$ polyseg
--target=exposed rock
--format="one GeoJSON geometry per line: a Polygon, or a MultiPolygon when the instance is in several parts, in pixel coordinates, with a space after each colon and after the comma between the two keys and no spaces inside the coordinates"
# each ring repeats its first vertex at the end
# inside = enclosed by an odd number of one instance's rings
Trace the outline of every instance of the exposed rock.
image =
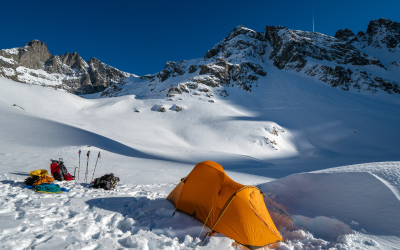
{"type": "Polygon", "coordinates": [[[229,63],[234,61],[241,60],[241,61],[256,60],[263,62],[263,58],[262,57],[265,53],[267,45],[267,41],[262,33],[246,28],[242,26],[239,26],[229,33],[227,37],[215,45],[208,51],[204,57],[204,59],[216,58],[220,57],[225,59],[229,63]]]}
{"type": "Polygon", "coordinates": [[[197,89],[198,85],[198,83],[190,82],[186,84],[189,89],[197,89]]]}
{"type": "Polygon", "coordinates": [[[202,92],[206,92],[206,93],[210,91],[208,88],[199,88],[198,90],[202,92]]]}
{"type": "Polygon", "coordinates": [[[178,84],[180,85],[173,86],[168,89],[167,97],[168,95],[168,97],[172,97],[176,95],[177,94],[182,94],[184,92],[189,93],[189,91],[186,85],[187,84],[178,84]]]}
{"type": "Polygon", "coordinates": [[[190,74],[194,73],[198,70],[198,66],[196,65],[191,65],[188,70],[188,71],[190,74]]]}
{"type": "Polygon", "coordinates": [[[338,39],[347,40],[351,37],[355,37],[355,39],[357,39],[354,34],[350,29],[346,28],[343,30],[339,30],[336,32],[334,37],[338,39]]]}
{"type": "Polygon", "coordinates": [[[230,95],[225,91],[227,90],[218,90],[215,92],[219,93],[217,94],[221,96],[222,97],[226,97],[230,95]]]}
{"type": "Polygon", "coordinates": [[[118,70],[104,63],[93,57],[89,62],[85,62],[76,52],[63,54],[61,56],[51,55],[47,48],[46,44],[36,40],[28,43],[25,47],[12,49],[0,50],[0,67],[4,70],[0,70],[0,75],[16,81],[33,84],[37,84],[45,86],[50,82],[49,86],[63,89],[76,94],[89,94],[105,90],[107,87],[119,83],[123,83],[123,80],[132,75],[118,70]],[[43,69],[43,71],[35,71],[39,69],[43,69]]]}
{"type": "Polygon", "coordinates": [[[219,84],[221,80],[215,76],[213,75],[202,75],[198,76],[192,77],[187,80],[189,80],[198,84],[204,84],[211,87],[215,88],[220,86],[220,84],[219,84]]]}
{"type": "Polygon", "coordinates": [[[185,108],[181,106],[174,105],[170,108],[174,111],[179,112],[185,110],[185,108]]]}
{"type": "Polygon", "coordinates": [[[119,83],[123,83],[124,79],[130,76],[130,74],[121,71],[115,68],[103,63],[99,60],[95,58],[91,58],[88,63],[89,65],[89,72],[91,85],[94,92],[100,92],[109,86],[119,83]]]}
{"type": "Polygon", "coordinates": [[[39,69],[43,67],[45,63],[45,61],[49,59],[51,55],[47,48],[46,44],[38,40],[34,40],[30,42],[24,47],[19,49],[19,55],[18,62],[20,66],[23,66],[29,68],[35,69],[39,69]]]}
{"type": "Polygon", "coordinates": [[[376,48],[380,48],[384,47],[388,48],[392,52],[396,51],[399,52],[400,50],[400,23],[395,22],[390,20],[386,18],[381,18],[378,20],[372,20],[369,24],[366,33],[368,44],[369,45],[376,48]]]}
{"type": "Polygon", "coordinates": [[[120,92],[122,89],[121,85],[117,84],[113,85],[112,85],[102,92],[100,96],[114,97],[118,96],[120,92]]]}
{"type": "Polygon", "coordinates": [[[158,78],[160,82],[164,82],[166,80],[170,77],[174,77],[179,75],[183,75],[185,72],[185,63],[184,65],[185,60],[177,62],[170,61],[165,64],[165,68],[157,74],[157,78],[158,78]]]}
{"type": "Polygon", "coordinates": [[[229,84],[230,79],[229,70],[229,66],[227,62],[222,58],[218,58],[217,62],[206,65],[204,65],[199,73],[199,75],[209,74],[213,76],[215,76],[216,81],[220,84],[229,84]]]}
{"type": "Polygon", "coordinates": [[[385,79],[383,79],[380,77],[375,77],[374,80],[378,83],[380,88],[385,91],[389,93],[395,93],[400,94],[399,84],[396,82],[385,79]]]}
{"type": "Polygon", "coordinates": [[[159,108],[158,106],[158,111],[161,112],[166,112],[167,110],[164,106],[160,106],[159,108]]]}
{"type": "Polygon", "coordinates": [[[362,66],[365,65],[375,65],[384,68],[381,62],[377,59],[373,58],[362,52],[349,43],[344,43],[337,39],[319,33],[294,30],[290,30],[280,26],[276,27],[268,26],[266,28],[266,38],[270,43],[273,48],[270,57],[274,62],[274,65],[280,69],[293,69],[297,71],[301,70],[307,63],[306,57],[323,60],[340,64],[350,64],[362,66]]]}

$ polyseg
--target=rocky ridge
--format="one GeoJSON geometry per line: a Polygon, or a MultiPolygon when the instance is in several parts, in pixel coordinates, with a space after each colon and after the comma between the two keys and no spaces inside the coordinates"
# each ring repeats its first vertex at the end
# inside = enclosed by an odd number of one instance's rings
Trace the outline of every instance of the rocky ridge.
{"type": "Polygon", "coordinates": [[[47,48],[46,44],[37,40],[33,40],[21,48],[6,49],[0,50],[0,76],[6,77],[15,81],[32,84],[37,84],[62,89],[75,94],[89,94],[103,91],[108,87],[117,83],[121,83],[126,78],[132,76],[132,74],[126,73],[108,65],[95,58],[90,59],[87,63],[76,52],[63,54],[61,56],[55,55],[51,55],[47,48]]]}
{"type": "MultiPolygon", "coordinates": [[[[143,76],[139,78],[149,81],[150,91],[146,95],[152,95],[151,92],[170,97],[184,93],[188,93],[193,92],[194,95],[203,95],[210,98],[216,94],[223,96],[228,95],[224,87],[237,86],[242,89],[251,92],[253,88],[258,86],[258,78],[267,76],[266,67],[263,60],[266,53],[266,48],[268,44],[264,34],[244,27],[245,26],[238,26],[224,39],[211,48],[202,59],[174,62],[170,61],[165,64],[165,68],[156,74],[143,76]]],[[[103,92],[101,96],[117,96],[123,94],[132,94],[132,92],[127,91],[120,85],[116,85],[103,92]]]]}
{"type": "Polygon", "coordinates": [[[203,58],[176,62],[170,61],[166,63],[164,69],[155,74],[138,77],[118,70],[94,58],[86,62],[76,53],[54,56],[50,55],[45,44],[38,41],[32,41],[24,47],[0,51],[0,75],[18,81],[62,88],[77,94],[88,94],[102,91],[101,96],[108,97],[132,94],[144,96],[157,96],[168,98],[185,93],[211,98],[215,95],[229,96],[229,87],[236,87],[249,92],[256,91],[259,84],[268,81],[268,65],[296,74],[300,77],[307,77],[347,91],[351,90],[372,92],[383,91],[390,93],[400,93],[399,83],[400,71],[400,24],[388,19],[382,19],[370,21],[366,33],[359,31],[356,36],[350,29],[339,30],[333,37],[316,32],[293,30],[280,26],[266,26],[266,33],[254,31],[243,26],[237,27],[229,33],[227,37],[216,44],[206,52],[203,58]],[[382,57],[382,52],[389,53],[389,57],[382,57]]]}
{"type": "Polygon", "coordinates": [[[393,77],[390,79],[385,79],[385,72],[389,69],[379,59],[369,55],[363,50],[367,47],[378,48],[384,48],[393,53],[397,52],[396,44],[400,42],[400,33],[398,27],[399,24],[387,19],[381,19],[377,21],[371,21],[367,29],[367,33],[359,32],[357,36],[349,29],[339,30],[334,37],[327,36],[316,32],[307,32],[287,29],[281,26],[276,27],[272,26],[266,26],[266,37],[273,49],[270,55],[270,59],[273,60],[273,64],[280,69],[302,73],[314,77],[332,86],[345,90],[353,89],[357,91],[363,90],[373,92],[380,90],[390,93],[400,93],[399,84],[393,77]],[[358,41],[365,41],[365,44],[360,45],[358,41]],[[381,72],[381,74],[376,74],[376,72],[381,72]]]}
{"type": "Polygon", "coordinates": [[[171,97],[185,93],[211,98],[216,94],[227,97],[229,91],[228,87],[237,86],[242,89],[248,91],[256,90],[261,78],[265,78],[268,83],[267,71],[269,62],[279,69],[294,73],[301,77],[309,77],[346,91],[366,91],[374,93],[380,90],[389,93],[400,93],[398,78],[394,71],[399,71],[400,60],[388,63],[380,58],[381,53],[375,53],[376,58],[370,54],[370,49],[383,49],[395,55],[399,52],[396,46],[400,46],[398,23],[385,19],[371,21],[366,33],[360,32],[356,35],[349,29],[339,30],[334,37],[314,32],[291,30],[281,26],[267,26],[265,33],[257,32],[239,25],[224,39],[208,50],[203,59],[174,62],[167,62],[164,69],[156,74],[140,77],[148,82],[150,89],[145,93],[129,92],[121,86],[113,86],[103,92],[102,96],[117,96],[123,94],[133,94],[166,96],[171,97]]]}
{"type": "Polygon", "coordinates": [[[386,49],[391,52],[400,52],[400,23],[395,22],[386,18],[381,18],[378,20],[371,20],[365,33],[361,31],[359,31],[356,36],[350,29],[340,30],[334,36],[339,39],[347,42],[356,45],[370,46],[377,49],[386,49]]]}

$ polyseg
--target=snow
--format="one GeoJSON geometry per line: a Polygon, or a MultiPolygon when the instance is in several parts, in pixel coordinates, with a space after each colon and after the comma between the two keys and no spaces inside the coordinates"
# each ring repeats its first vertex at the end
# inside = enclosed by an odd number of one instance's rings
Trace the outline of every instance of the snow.
{"type": "Polygon", "coordinates": [[[8,54],[12,54],[17,55],[19,53],[19,49],[22,49],[20,48],[13,48],[9,49],[3,49],[2,51],[8,54]]]}
{"type": "Polygon", "coordinates": [[[40,69],[32,69],[21,66],[20,66],[16,68],[16,69],[18,80],[24,82],[31,84],[42,85],[53,86],[57,86],[62,84],[62,81],[66,76],[62,74],[55,74],[57,73],[50,74],[45,71],[46,70],[40,69]]]}
{"type": "Polygon", "coordinates": [[[10,64],[16,64],[16,63],[13,59],[9,58],[6,58],[2,56],[0,56],[0,60],[1,60],[10,64]]]}
{"type": "Polygon", "coordinates": [[[14,76],[16,74],[14,70],[15,69],[9,68],[7,68],[1,67],[2,72],[3,70],[4,75],[9,76],[14,76]]]}
{"type": "MultiPolygon", "coordinates": [[[[0,249],[193,249],[195,242],[200,249],[207,227],[197,239],[203,224],[186,215],[174,212],[174,206],[164,199],[180,180],[189,173],[197,162],[212,160],[221,164],[232,179],[246,185],[256,185],[293,216],[295,222],[269,208],[272,217],[286,242],[270,246],[276,249],[399,249],[400,241],[400,149],[399,118],[400,102],[397,96],[382,92],[374,94],[341,91],[300,73],[279,70],[273,67],[267,52],[262,59],[268,75],[259,79],[258,87],[249,93],[236,86],[211,88],[200,83],[196,89],[186,88],[190,92],[169,97],[161,90],[188,82],[189,73],[171,78],[154,86],[147,86],[152,82],[131,76],[116,97],[99,99],[100,93],[80,97],[63,91],[32,85],[23,84],[0,78],[0,249]],[[50,159],[63,158],[70,173],[78,164],[78,149],[82,150],[79,180],[71,182],[56,182],[71,191],[60,194],[40,194],[24,188],[23,180],[35,169],[49,169],[50,159]],[[122,180],[113,191],[90,189],[84,180],[87,150],[91,150],[88,179],[91,180],[97,153],[102,152],[94,177],[112,172],[122,180]],[[229,93],[229,97],[220,97],[217,93],[223,89],[229,93]],[[161,106],[166,108],[166,112],[157,112],[161,106]],[[181,111],[175,111],[176,106],[185,108],[181,111]],[[199,90],[209,88],[208,94],[199,90]],[[212,92],[212,99],[206,96],[212,92]]],[[[205,242],[201,249],[241,249],[233,240],[219,234],[205,242]]],[[[51,85],[62,81],[42,71],[31,71],[46,78],[51,85]]],[[[230,59],[240,61],[243,55],[238,51],[230,59]]],[[[27,77],[31,77],[27,69],[19,68],[27,77]]],[[[201,60],[181,62],[188,65],[201,60]]]]}

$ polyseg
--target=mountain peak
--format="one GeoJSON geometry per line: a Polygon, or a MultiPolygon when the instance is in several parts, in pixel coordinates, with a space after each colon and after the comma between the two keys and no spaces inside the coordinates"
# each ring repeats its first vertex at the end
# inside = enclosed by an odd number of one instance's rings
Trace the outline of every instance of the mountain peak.
{"type": "Polygon", "coordinates": [[[246,60],[253,56],[257,60],[262,60],[261,56],[265,53],[266,41],[264,34],[245,27],[243,25],[239,25],[232,30],[225,39],[222,40],[211,48],[204,57],[204,59],[208,59],[214,57],[220,57],[224,58],[228,61],[237,60],[246,60]]]}
{"type": "Polygon", "coordinates": [[[393,32],[398,33],[400,32],[400,23],[398,23],[389,19],[385,18],[381,18],[378,20],[371,20],[368,26],[367,31],[366,33],[370,35],[376,35],[378,31],[384,28],[388,30],[393,32]]]}
{"type": "Polygon", "coordinates": [[[355,35],[350,29],[346,28],[343,30],[339,30],[336,32],[334,37],[340,39],[346,40],[350,37],[356,36],[355,35]]]}
{"type": "Polygon", "coordinates": [[[400,51],[400,23],[391,20],[386,18],[381,18],[378,20],[371,20],[368,26],[366,33],[367,37],[362,37],[361,41],[362,40],[367,40],[369,45],[374,46],[372,47],[379,48],[386,47],[392,52],[396,51],[400,51]]]}
{"type": "Polygon", "coordinates": [[[28,46],[33,46],[37,44],[38,45],[43,45],[41,44],[45,45],[45,43],[40,41],[41,40],[35,39],[31,41],[26,44],[28,46]]]}

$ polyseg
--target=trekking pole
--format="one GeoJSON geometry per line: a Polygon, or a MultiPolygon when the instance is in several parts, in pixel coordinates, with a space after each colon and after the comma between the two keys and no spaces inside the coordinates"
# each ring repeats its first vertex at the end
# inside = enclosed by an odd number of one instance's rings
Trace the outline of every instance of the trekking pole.
{"type": "Polygon", "coordinates": [[[80,167],[80,158],[81,152],[80,148],[78,152],[79,156],[79,161],[78,174],[78,179],[79,181],[80,167]]]}
{"type": "MultiPolygon", "coordinates": [[[[79,168],[75,166],[74,169],[74,178],[76,175],[76,169],[79,168]]],[[[78,169],[78,171],[79,171],[79,170],[78,169]]]]}
{"type": "Polygon", "coordinates": [[[87,153],[87,163],[85,175],[85,181],[87,184],[87,180],[88,168],[88,164],[90,152],[90,149],[87,153]]]}
{"type": "Polygon", "coordinates": [[[90,181],[93,181],[94,174],[96,169],[97,163],[99,158],[101,158],[100,151],[99,151],[95,166],[92,177],[92,180],[90,181]]]}

